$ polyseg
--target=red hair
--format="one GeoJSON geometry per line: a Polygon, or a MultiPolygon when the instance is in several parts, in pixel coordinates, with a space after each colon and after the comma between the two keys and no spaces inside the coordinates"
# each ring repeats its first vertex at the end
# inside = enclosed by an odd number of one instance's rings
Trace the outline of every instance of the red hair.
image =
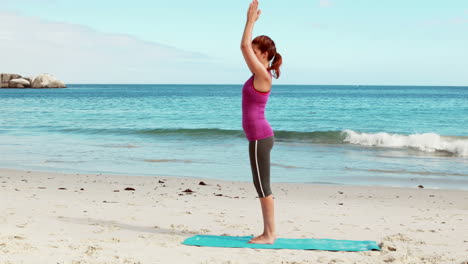
{"type": "Polygon", "coordinates": [[[274,41],[270,38],[269,37],[264,35],[260,35],[253,39],[252,44],[257,46],[261,53],[267,52],[267,58],[269,62],[273,59],[269,68],[268,66],[268,70],[275,72],[274,73],[275,78],[278,79],[280,75],[280,70],[279,68],[282,64],[282,56],[276,51],[276,47],[274,41]]]}

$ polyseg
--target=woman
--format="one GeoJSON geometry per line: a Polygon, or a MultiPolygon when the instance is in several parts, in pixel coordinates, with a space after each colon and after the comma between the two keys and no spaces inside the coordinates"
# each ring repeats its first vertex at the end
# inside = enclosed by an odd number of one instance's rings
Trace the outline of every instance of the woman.
{"type": "Polygon", "coordinates": [[[242,123],[243,129],[249,142],[249,153],[254,185],[259,196],[262,210],[264,225],[264,230],[262,234],[250,240],[249,243],[264,244],[273,244],[276,238],[274,218],[274,202],[270,186],[270,152],[274,143],[274,133],[267,120],[265,119],[264,112],[270,92],[272,84],[272,70],[275,74],[275,78],[278,78],[280,74],[279,68],[282,63],[282,59],[280,54],[276,52],[275,44],[268,36],[258,36],[252,42],[251,38],[254,25],[261,12],[258,8],[258,0],[253,0],[248,9],[247,20],[241,44],[241,49],[245,60],[253,75],[250,79],[245,82],[242,92],[242,123]]]}

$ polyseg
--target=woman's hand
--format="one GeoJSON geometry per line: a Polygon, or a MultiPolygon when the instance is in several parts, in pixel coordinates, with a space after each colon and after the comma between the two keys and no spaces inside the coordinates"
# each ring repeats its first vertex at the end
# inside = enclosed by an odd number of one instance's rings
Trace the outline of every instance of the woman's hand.
{"type": "Polygon", "coordinates": [[[259,17],[261,13],[261,10],[258,9],[258,0],[254,0],[250,3],[247,15],[247,21],[256,22],[259,17]]]}

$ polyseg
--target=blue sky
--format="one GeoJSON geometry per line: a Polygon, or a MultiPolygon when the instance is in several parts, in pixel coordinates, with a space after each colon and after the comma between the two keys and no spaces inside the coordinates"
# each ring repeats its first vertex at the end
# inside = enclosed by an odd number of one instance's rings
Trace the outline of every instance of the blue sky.
{"type": "MultiPolygon", "coordinates": [[[[0,59],[0,72],[16,72],[28,76],[47,71],[69,83],[243,83],[250,75],[241,55],[239,47],[249,1],[180,0],[176,1],[141,0],[137,1],[45,0],[1,0],[0,19],[0,49],[10,51],[0,59]],[[37,63],[24,63],[32,58],[37,58],[37,63]],[[26,31],[34,31],[34,34],[25,36],[26,31]]],[[[369,0],[313,0],[279,1],[259,1],[262,14],[254,29],[254,35],[266,34],[273,39],[284,59],[281,78],[273,82],[279,84],[348,84],[417,85],[468,85],[468,0],[435,1],[369,0]]]]}

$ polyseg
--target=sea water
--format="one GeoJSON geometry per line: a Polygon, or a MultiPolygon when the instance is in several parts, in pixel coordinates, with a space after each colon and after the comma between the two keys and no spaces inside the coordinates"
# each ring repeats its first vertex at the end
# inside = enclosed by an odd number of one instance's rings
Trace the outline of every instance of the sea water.
{"type": "MultiPolygon", "coordinates": [[[[75,85],[62,89],[0,89],[0,167],[62,172],[123,174],[128,175],[200,177],[240,181],[252,181],[248,152],[248,143],[241,126],[241,85],[75,85]]],[[[273,85],[266,111],[266,117],[275,132],[275,143],[271,153],[271,182],[398,186],[468,189],[468,87],[376,86],[273,85]]]]}

